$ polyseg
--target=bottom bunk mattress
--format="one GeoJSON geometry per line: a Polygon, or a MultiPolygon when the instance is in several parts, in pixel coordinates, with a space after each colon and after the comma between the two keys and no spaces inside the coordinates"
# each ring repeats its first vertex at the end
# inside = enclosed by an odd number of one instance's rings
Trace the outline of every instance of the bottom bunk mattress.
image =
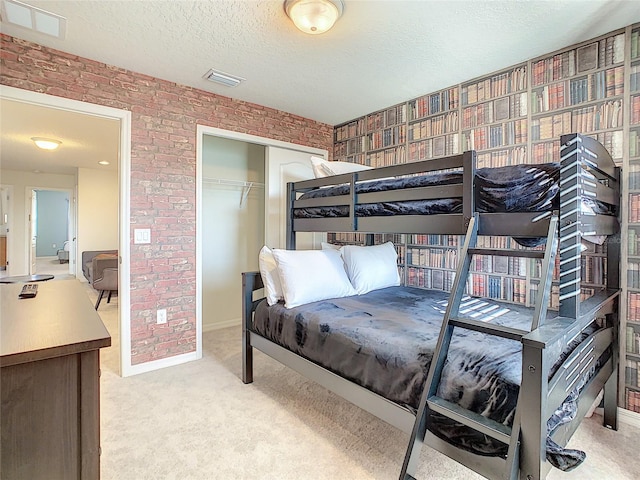
{"type": "MultiPolygon", "coordinates": [[[[260,335],[325,368],[415,412],[418,406],[438,338],[449,295],[445,292],[406,287],[389,287],[358,296],[320,301],[289,309],[280,303],[269,307],[264,300],[256,309],[253,328],[260,335]]],[[[512,425],[521,377],[521,343],[457,328],[454,333],[438,392],[439,396],[506,425],[512,425]]],[[[525,330],[530,330],[532,309],[482,298],[467,297],[462,301],[461,314],[475,319],[525,330]]],[[[505,446],[482,435],[474,435],[469,429],[432,413],[429,423],[429,430],[459,447],[480,455],[506,455],[505,446]]],[[[598,327],[592,326],[574,341],[575,345],[598,327]]],[[[569,351],[565,352],[557,351],[558,366],[569,351]]],[[[565,461],[555,459],[552,463],[557,466],[565,461]]]]}

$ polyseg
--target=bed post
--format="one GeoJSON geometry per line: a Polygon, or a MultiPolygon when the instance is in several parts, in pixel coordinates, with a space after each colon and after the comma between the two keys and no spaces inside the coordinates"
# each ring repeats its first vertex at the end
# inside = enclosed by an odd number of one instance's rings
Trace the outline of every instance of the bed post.
{"type": "Polygon", "coordinates": [[[520,480],[539,479],[543,477],[543,465],[546,461],[546,419],[542,416],[548,393],[548,384],[547,379],[548,367],[544,347],[523,339],[522,380],[518,400],[518,407],[522,413],[520,417],[521,425],[520,474],[520,480]]]}
{"type": "MultiPolygon", "coordinates": [[[[607,322],[610,323],[613,329],[612,356],[613,371],[610,377],[605,384],[604,389],[604,414],[603,425],[616,431],[618,428],[618,419],[617,412],[619,379],[618,381],[619,369],[619,343],[620,339],[619,330],[619,307],[613,313],[607,316],[607,322]]],[[[621,239],[620,232],[607,238],[607,277],[606,275],[607,288],[612,289],[620,289],[620,271],[621,239]]],[[[619,167],[615,167],[614,172],[616,180],[616,188],[619,196],[620,192],[621,171],[619,167]]],[[[620,221],[620,209],[618,209],[618,218],[620,221]]],[[[619,306],[619,296],[616,304],[619,306]]]]}
{"type": "Polygon", "coordinates": [[[463,216],[464,228],[467,228],[476,210],[475,203],[474,187],[476,164],[476,154],[475,150],[463,152],[463,216]]]}
{"type": "Polygon", "coordinates": [[[364,243],[366,246],[373,246],[375,243],[375,239],[374,234],[373,234],[367,233],[369,234],[365,234],[365,238],[364,243]]]}
{"type": "Polygon", "coordinates": [[[251,345],[250,332],[251,330],[252,316],[254,310],[253,291],[263,286],[259,272],[244,272],[242,275],[242,364],[242,380],[245,384],[253,382],[253,348],[251,345]]]}
{"type": "Polygon", "coordinates": [[[559,297],[560,304],[559,311],[559,316],[575,319],[579,318],[581,283],[581,228],[580,215],[582,188],[581,174],[582,170],[580,157],[584,154],[581,135],[577,134],[561,135],[560,156],[561,160],[560,181],[560,274],[559,297]]]}
{"type": "Polygon", "coordinates": [[[287,185],[287,195],[286,218],[286,249],[291,250],[295,250],[296,246],[296,233],[294,229],[293,207],[295,199],[295,192],[294,185],[291,181],[287,185]]]}
{"type": "MultiPolygon", "coordinates": [[[[609,236],[606,243],[607,245],[607,277],[606,275],[607,288],[612,289],[620,289],[620,265],[621,243],[621,235],[619,230],[615,235],[609,236]]],[[[614,173],[617,183],[616,188],[618,196],[620,195],[621,169],[615,166],[614,173]]],[[[620,217],[622,212],[618,211],[617,213],[619,224],[621,224],[620,217]]]]}
{"type": "Polygon", "coordinates": [[[611,375],[604,385],[604,399],[603,397],[604,406],[603,425],[614,430],[618,430],[618,412],[617,408],[619,363],[619,331],[618,327],[619,323],[619,312],[617,312],[607,316],[607,320],[612,322],[613,333],[611,359],[612,363],[612,371],[611,375]]]}

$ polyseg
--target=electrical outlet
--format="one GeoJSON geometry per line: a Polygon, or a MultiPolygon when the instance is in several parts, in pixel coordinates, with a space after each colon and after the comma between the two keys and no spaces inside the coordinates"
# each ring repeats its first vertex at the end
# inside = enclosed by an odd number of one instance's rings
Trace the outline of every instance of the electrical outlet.
{"type": "Polygon", "coordinates": [[[56,249],[54,248],[56,248],[56,244],[54,242],[52,245],[52,248],[56,249]]]}
{"type": "Polygon", "coordinates": [[[167,310],[165,309],[160,309],[158,310],[157,311],[157,324],[166,324],[167,322],[167,310]]]}

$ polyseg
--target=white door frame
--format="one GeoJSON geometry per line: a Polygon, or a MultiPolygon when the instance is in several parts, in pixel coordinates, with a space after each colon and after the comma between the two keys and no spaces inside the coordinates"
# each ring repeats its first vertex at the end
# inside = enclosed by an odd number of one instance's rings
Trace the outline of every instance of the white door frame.
{"type": "MultiPolygon", "coordinates": [[[[13,232],[13,221],[14,189],[14,185],[0,184],[0,186],[8,192],[8,201],[2,207],[1,215],[6,215],[7,221],[5,225],[6,233],[6,248],[5,257],[6,255],[5,275],[10,276],[11,274],[11,264],[9,254],[9,252],[12,252],[11,239],[13,232]]],[[[4,199],[1,200],[4,204],[4,199]]]]}
{"type": "Polygon", "coordinates": [[[120,258],[118,299],[120,347],[120,375],[125,376],[132,375],[131,354],[130,301],[130,183],[131,159],[131,112],[110,107],[98,105],[2,85],[0,89],[0,97],[4,99],[67,111],[82,114],[112,119],[120,121],[119,164],[119,254],[120,258]]]}
{"type": "MultiPolygon", "coordinates": [[[[69,256],[68,273],[72,275],[76,276],[75,262],[71,260],[75,258],[75,241],[72,239],[75,238],[77,229],[76,226],[77,216],[75,210],[75,189],[50,187],[30,186],[26,186],[25,191],[25,206],[30,205],[29,197],[32,191],[42,191],[63,192],[68,195],[69,204],[67,213],[68,225],[67,235],[69,243],[69,256]]],[[[26,264],[29,268],[29,274],[32,274],[30,270],[32,265],[31,250],[31,217],[25,224],[25,238],[27,243],[26,260],[26,264]]],[[[60,244],[60,249],[64,246],[60,244]]]]}
{"type": "Polygon", "coordinates": [[[202,203],[203,137],[206,135],[241,141],[269,147],[276,147],[304,152],[321,157],[328,158],[328,151],[324,149],[286,142],[268,138],[202,125],[197,125],[196,146],[196,268],[196,358],[202,358],[202,292],[203,288],[202,279],[202,247],[203,243],[202,234],[202,203]]]}
{"type": "Polygon", "coordinates": [[[37,227],[37,190],[34,188],[27,187],[26,192],[26,197],[29,201],[24,204],[29,206],[26,212],[28,219],[26,226],[28,232],[26,236],[27,242],[28,275],[36,275],[36,269],[37,227]]]}

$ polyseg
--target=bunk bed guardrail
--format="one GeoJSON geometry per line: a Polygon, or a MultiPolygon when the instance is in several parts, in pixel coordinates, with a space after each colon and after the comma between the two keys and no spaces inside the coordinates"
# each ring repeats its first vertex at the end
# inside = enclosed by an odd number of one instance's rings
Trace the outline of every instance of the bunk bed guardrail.
{"type": "Polygon", "coordinates": [[[405,233],[464,234],[475,208],[473,188],[476,166],[476,151],[467,151],[462,154],[440,159],[422,161],[385,167],[288,184],[287,241],[286,249],[295,249],[295,231],[314,232],[366,232],[387,233],[400,232],[405,233]],[[380,217],[356,217],[356,205],[383,202],[398,202],[414,200],[439,199],[458,198],[462,200],[462,212],[433,215],[404,215],[380,217]],[[356,183],[445,170],[461,170],[463,179],[458,183],[369,193],[357,194],[355,188],[356,183]],[[328,206],[344,205],[348,207],[348,217],[340,218],[294,218],[294,209],[298,208],[328,206]],[[350,187],[349,193],[344,195],[320,198],[298,199],[300,195],[319,187],[349,183],[350,187]]]}

